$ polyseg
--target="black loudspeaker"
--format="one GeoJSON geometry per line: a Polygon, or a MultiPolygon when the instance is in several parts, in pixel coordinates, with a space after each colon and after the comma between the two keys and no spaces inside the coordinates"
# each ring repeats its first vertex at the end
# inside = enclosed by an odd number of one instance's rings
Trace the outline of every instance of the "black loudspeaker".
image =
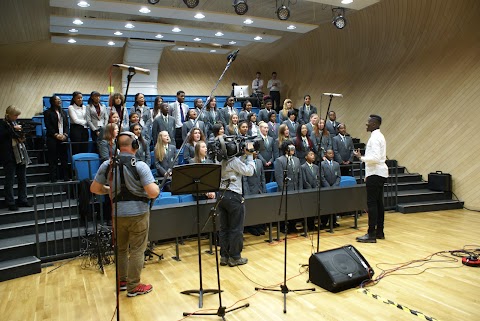
{"type": "Polygon", "coordinates": [[[340,248],[330,250],[317,253],[312,255],[309,260],[309,280],[313,283],[331,292],[337,292],[360,285],[364,281],[372,278],[374,271],[362,255],[358,252],[354,246],[347,245],[340,248]]]}

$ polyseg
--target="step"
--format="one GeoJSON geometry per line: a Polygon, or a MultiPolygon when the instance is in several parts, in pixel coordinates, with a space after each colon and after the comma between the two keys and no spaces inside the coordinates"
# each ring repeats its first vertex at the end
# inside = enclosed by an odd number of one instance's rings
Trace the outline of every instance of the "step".
{"type": "MultiPolygon", "coordinates": [[[[47,203],[46,205],[42,203],[37,205],[37,211],[40,219],[51,218],[55,216],[63,215],[64,216],[77,215],[77,199],[71,199],[64,202],[47,203]]],[[[7,224],[25,221],[31,221],[35,220],[35,213],[33,207],[29,207],[27,208],[20,208],[16,211],[10,211],[6,208],[0,209],[0,224],[7,224]]]]}
{"type": "MultiPolygon", "coordinates": [[[[41,173],[49,173],[49,168],[48,164],[31,164],[26,167],[27,176],[28,174],[41,173]]],[[[0,178],[4,178],[5,176],[5,170],[2,166],[2,168],[0,168],[0,178]]]]}
{"type": "Polygon", "coordinates": [[[438,200],[436,201],[413,202],[411,203],[399,203],[397,208],[400,213],[412,213],[425,212],[445,210],[458,209],[463,209],[464,202],[456,200],[438,200]]]}
{"type": "MultiPolygon", "coordinates": [[[[62,192],[54,191],[53,193],[49,193],[45,195],[46,199],[46,202],[57,202],[66,201],[67,192],[62,192]]],[[[27,194],[27,199],[32,205],[34,202],[34,195],[32,194],[27,194]]],[[[0,207],[4,207],[3,208],[7,207],[4,199],[0,199],[0,207]]],[[[43,193],[42,193],[37,194],[37,200],[39,203],[43,202],[42,200],[38,200],[39,198],[43,199],[43,193]]],[[[73,194],[71,194],[72,196],[73,198],[73,194]]]]}
{"type": "MultiPolygon", "coordinates": [[[[399,191],[414,190],[423,189],[427,189],[428,187],[428,182],[420,181],[416,181],[418,182],[400,182],[397,184],[398,190],[399,191]]],[[[390,188],[394,188],[395,186],[395,184],[386,184],[385,187],[385,189],[390,188]]]]}
{"type": "MultiPolygon", "coordinates": [[[[39,233],[42,233],[66,229],[79,228],[79,219],[78,215],[73,216],[55,217],[44,219],[40,219],[38,223],[38,229],[39,233]]],[[[11,237],[27,235],[36,233],[35,220],[26,221],[11,223],[0,225],[0,239],[11,238],[11,237]]]]}
{"type": "MultiPolygon", "coordinates": [[[[33,194],[34,187],[38,185],[39,184],[27,182],[27,194],[33,194]]],[[[0,198],[3,198],[5,194],[4,192],[5,188],[5,185],[0,185],[0,198]]],[[[13,187],[14,191],[14,195],[17,196],[18,194],[18,184],[14,184],[13,187]]]]}
{"type": "MultiPolygon", "coordinates": [[[[50,180],[50,175],[47,169],[47,172],[37,173],[27,173],[26,177],[28,183],[42,183],[49,182],[50,180]]],[[[5,178],[4,176],[0,176],[0,185],[4,185],[5,183],[5,178]]]]}
{"type": "Polygon", "coordinates": [[[0,262],[0,282],[21,277],[34,274],[41,272],[41,261],[37,257],[33,256],[27,256],[19,258],[0,262]]]}
{"type": "MultiPolygon", "coordinates": [[[[63,255],[65,252],[70,253],[77,253],[81,245],[81,239],[80,235],[84,235],[84,230],[77,228],[78,229],[55,231],[57,232],[40,233],[39,238],[40,252],[42,257],[48,256],[63,255]]],[[[0,239],[0,262],[12,259],[37,255],[36,236],[35,234],[30,234],[4,239],[0,239]]]]}
{"type": "Polygon", "coordinates": [[[433,191],[426,189],[421,189],[417,190],[398,191],[398,203],[407,203],[418,202],[431,201],[451,199],[448,194],[440,191],[433,191]]]}

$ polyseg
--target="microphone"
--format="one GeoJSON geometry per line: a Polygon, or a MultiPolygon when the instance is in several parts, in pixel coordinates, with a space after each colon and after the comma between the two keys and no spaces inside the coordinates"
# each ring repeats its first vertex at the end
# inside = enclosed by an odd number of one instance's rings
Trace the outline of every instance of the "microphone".
{"type": "Polygon", "coordinates": [[[323,93],[323,95],[328,96],[338,97],[342,97],[343,99],[343,95],[342,94],[332,93],[323,93]]]}
{"type": "Polygon", "coordinates": [[[127,70],[131,72],[134,72],[147,75],[150,75],[150,71],[151,70],[138,67],[125,65],[126,64],[113,64],[114,67],[117,67],[123,70],[127,70]]]}
{"type": "Polygon", "coordinates": [[[228,54],[227,59],[228,61],[232,60],[233,61],[235,60],[239,51],[239,49],[235,50],[228,54]]]}

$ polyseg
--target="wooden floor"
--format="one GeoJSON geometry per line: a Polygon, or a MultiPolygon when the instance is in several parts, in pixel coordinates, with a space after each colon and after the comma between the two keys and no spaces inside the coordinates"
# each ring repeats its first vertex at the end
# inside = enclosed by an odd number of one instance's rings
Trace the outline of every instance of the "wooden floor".
{"type": "MultiPolygon", "coordinates": [[[[431,262],[419,267],[401,271],[402,275],[392,275],[381,280],[377,285],[368,287],[370,293],[381,297],[376,299],[361,292],[356,288],[334,294],[315,286],[316,292],[287,293],[287,313],[283,314],[283,294],[278,292],[255,292],[254,287],[280,284],[283,280],[284,243],[267,244],[263,238],[246,235],[243,255],[249,259],[249,264],[237,268],[221,267],[222,303],[228,307],[249,302],[250,306],[227,314],[226,320],[417,320],[417,316],[381,301],[388,300],[438,320],[480,320],[479,269],[464,266],[458,262],[436,262],[431,262]]],[[[107,265],[105,275],[94,268],[81,269],[81,259],[77,259],[50,273],[56,266],[45,267],[40,274],[0,283],[0,320],[112,320],[115,306],[115,274],[114,265],[107,265]]],[[[391,268],[412,260],[417,260],[439,251],[461,249],[464,245],[475,244],[479,247],[480,214],[463,210],[411,214],[386,213],[386,239],[374,244],[358,244],[353,239],[365,232],[366,216],[361,217],[359,221],[360,230],[351,229],[353,218],[342,218],[340,227],[333,234],[321,232],[321,251],[352,243],[368,261],[378,276],[381,272],[377,265],[381,263],[394,263],[380,267],[391,268]]],[[[183,312],[192,312],[198,310],[198,300],[196,296],[181,295],[180,291],[198,288],[198,264],[195,239],[181,246],[181,263],[171,259],[175,252],[173,244],[161,244],[156,250],[165,254],[166,260],[148,262],[142,274],[142,280],[154,285],[154,291],[146,295],[128,299],[123,291],[120,296],[120,320],[181,320],[183,312]]],[[[312,239],[293,235],[288,241],[288,252],[287,285],[291,290],[313,286],[306,282],[308,274],[302,264],[307,264],[316,242],[316,235],[312,239]]],[[[215,256],[203,253],[204,288],[216,288],[215,256]]],[[[218,295],[204,295],[204,307],[215,313],[219,307],[218,295]]],[[[191,316],[190,320],[220,320],[219,316],[191,316]]],[[[203,241],[205,250],[208,242],[203,241]]]]}

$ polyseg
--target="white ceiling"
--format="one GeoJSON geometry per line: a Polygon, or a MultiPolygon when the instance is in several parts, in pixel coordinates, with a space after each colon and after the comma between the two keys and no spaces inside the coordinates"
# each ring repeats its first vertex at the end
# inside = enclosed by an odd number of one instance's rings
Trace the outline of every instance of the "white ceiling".
{"type": "Polygon", "coordinates": [[[291,39],[291,35],[307,33],[317,28],[321,23],[332,20],[331,7],[342,6],[356,11],[380,1],[381,0],[355,0],[349,5],[341,4],[341,0],[298,0],[289,6],[292,15],[288,21],[281,21],[275,16],[276,4],[275,0],[247,0],[249,10],[246,15],[236,15],[232,6],[232,0],[199,0],[198,8],[188,9],[181,0],[162,0],[156,5],[150,5],[147,0],[86,0],[91,6],[84,8],[77,6],[78,0],[49,0],[50,8],[49,31],[52,36],[82,38],[74,44],[84,44],[88,38],[94,40],[95,45],[105,44],[109,41],[123,43],[130,38],[157,41],[172,42],[171,51],[182,46],[186,51],[201,52],[209,52],[213,49],[217,49],[215,53],[226,51],[255,44],[264,46],[277,41],[284,37],[291,39]],[[77,27],[72,23],[75,18],[80,18],[84,23],[77,27]],[[201,12],[205,16],[202,20],[194,18],[194,15],[201,12]],[[127,22],[133,23],[136,28],[130,29],[124,27],[127,22]],[[151,11],[145,14],[138,11],[142,8],[147,8],[151,11]],[[182,32],[172,32],[173,27],[179,27],[182,32]],[[243,22],[248,18],[254,22],[248,25],[243,22]],[[113,35],[117,31],[121,31],[122,35],[113,35]],[[296,29],[286,29],[293,24],[296,29]],[[224,34],[220,36],[214,35],[220,31],[224,34]],[[69,32],[72,28],[77,29],[75,33],[69,32]]]}

